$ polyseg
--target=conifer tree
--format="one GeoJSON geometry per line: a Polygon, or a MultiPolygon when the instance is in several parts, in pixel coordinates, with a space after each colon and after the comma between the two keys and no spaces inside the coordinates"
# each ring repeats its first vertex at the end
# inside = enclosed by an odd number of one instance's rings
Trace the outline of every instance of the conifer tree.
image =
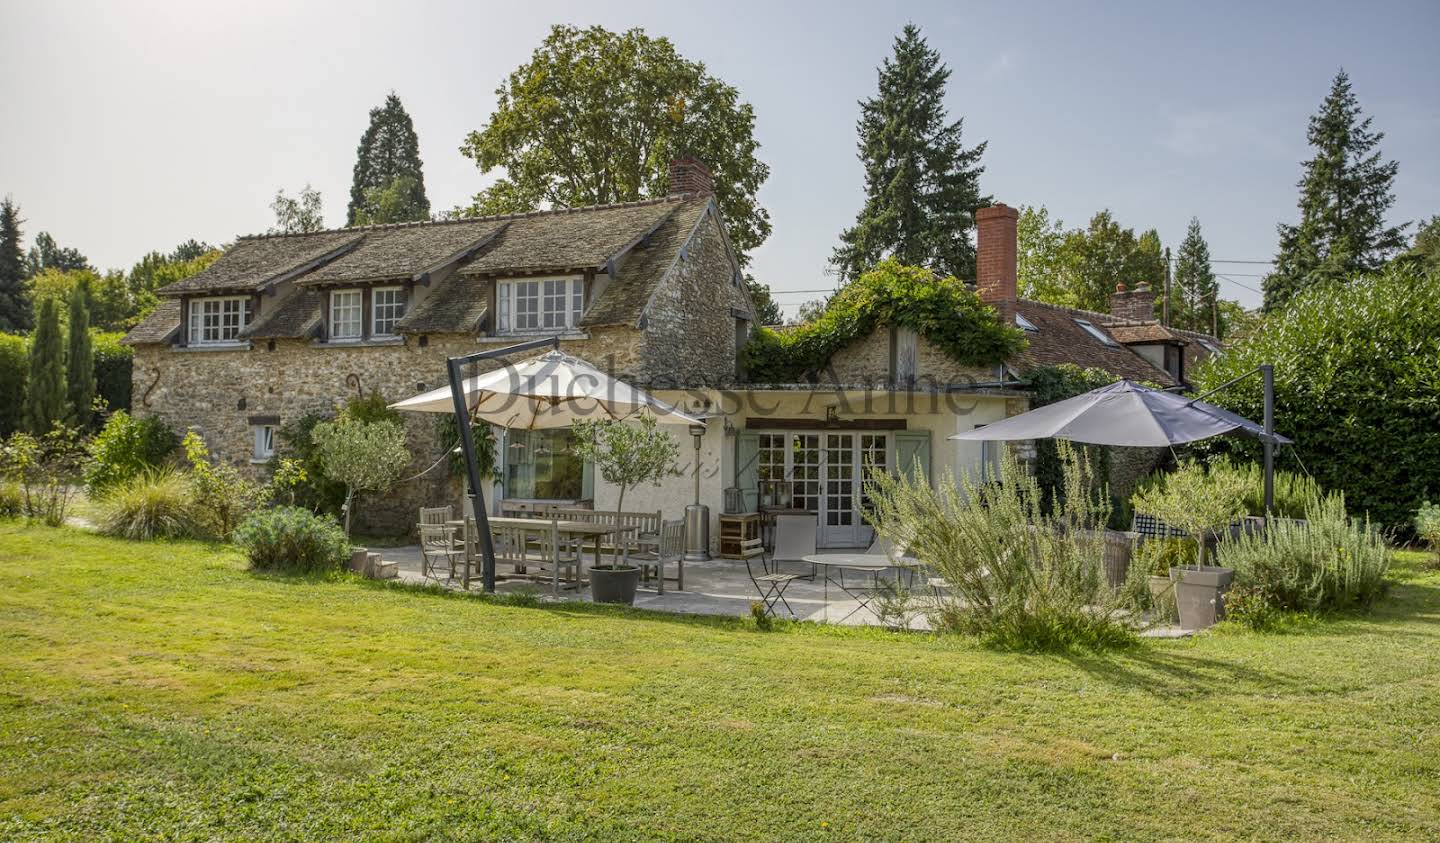
{"type": "Polygon", "coordinates": [[[13,332],[27,329],[31,323],[31,308],[24,294],[24,282],[26,275],[25,257],[21,245],[22,232],[18,206],[7,196],[0,203],[0,331],[13,332]]]}
{"type": "Polygon", "coordinates": [[[62,342],[58,306],[52,297],[41,302],[29,353],[29,372],[26,396],[25,417],[26,426],[34,435],[42,435],[50,431],[56,423],[64,420],[66,407],[66,390],[62,342]]]}
{"type": "Polygon", "coordinates": [[[965,279],[974,276],[975,249],[970,239],[974,210],[990,203],[979,191],[980,161],[986,143],[967,149],[962,146],[962,118],[950,123],[943,100],[950,71],[912,23],[895,39],[893,57],[887,57],[879,70],[878,95],[860,103],[862,113],[857,125],[859,156],[864,164],[866,199],[854,226],[843,232],[830,262],[845,281],[853,280],[883,258],[893,256],[904,264],[921,265],[965,279]]]}
{"type": "Polygon", "coordinates": [[[1179,328],[1207,332],[1212,328],[1213,311],[1218,293],[1218,283],[1211,267],[1208,245],[1203,236],[1198,218],[1192,218],[1177,254],[1174,277],[1176,312],[1172,317],[1172,324],[1179,328]]]}
{"type": "Polygon", "coordinates": [[[425,192],[423,172],[418,150],[418,140],[411,118],[394,92],[387,96],[384,106],[370,110],[370,122],[358,145],[346,225],[380,221],[387,222],[425,220],[430,218],[430,204],[425,192]]]}
{"type": "Polygon", "coordinates": [[[82,282],[72,292],[69,299],[68,344],[65,362],[68,418],[72,425],[82,430],[88,429],[92,420],[95,391],[95,381],[90,332],[90,316],[87,304],[88,283],[82,282]]]}
{"type": "Polygon", "coordinates": [[[1297,225],[1279,224],[1279,245],[1274,271],[1263,280],[1265,308],[1269,312],[1312,284],[1328,280],[1347,280],[1379,269],[1390,255],[1404,247],[1403,226],[1386,226],[1385,215],[1395,201],[1392,186],[1399,163],[1382,161],[1378,145],[1385,133],[1371,130],[1372,118],[1364,117],[1343,68],[1335,78],[1319,112],[1311,118],[1306,136],[1316,155],[1303,163],[1299,202],[1300,220],[1297,225]]]}

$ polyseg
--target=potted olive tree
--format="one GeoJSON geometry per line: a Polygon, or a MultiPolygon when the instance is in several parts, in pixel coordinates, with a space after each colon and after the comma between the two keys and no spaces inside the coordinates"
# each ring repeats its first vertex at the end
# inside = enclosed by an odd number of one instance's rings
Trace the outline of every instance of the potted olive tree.
{"type": "MultiPolygon", "coordinates": [[[[653,416],[645,415],[633,423],[610,420],[588,420],[577,422],[572,426],[576,453],[583,459],[590,461],[601,478],[617,487],[619,492],[616,509],[622,512],[625,494],[630,489],[648,482],[658,485],[661,479],[678,473],[676,462],[679,452],[678,442],[668,433],[661,430],[653,416]]],[[[599,603],[633,604],[640,573],[639,566],[622,563],[617,560],[614,564],[593,566],[590,570],[592,599],[599,603]]]]}
{"type": "Polygon", "coordinates": [[[1193,565],[1179,565],[1169,568],[1170,578],[1175,586],[1175,596],[1181,627],[1185,629],[1202,629],[1212,625],[1224,615],[1223,595],[1233,578],[1233,569],[1206,564],[1208,549],[1233,522],[1245,515],[1246,482],[1231,472],[1208,472],[1196,461],[1185,461],[1173,472],[1138,492],[1133,499],[1134,511],[1152,515],[1169,525],[1186,531],[1195,541],[1196,557],[1193,565]]]}

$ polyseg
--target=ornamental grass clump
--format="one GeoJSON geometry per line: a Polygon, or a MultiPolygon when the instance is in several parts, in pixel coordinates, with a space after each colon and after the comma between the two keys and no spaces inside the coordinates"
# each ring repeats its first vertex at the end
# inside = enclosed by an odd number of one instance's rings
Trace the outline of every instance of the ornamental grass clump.
{"type": "Polygon", "coordinates": [[[196,510],[191,483],[186,476],[171,468],[165,468],[145,472],[111,487],[99,503],[98,528],[105,535],[138,540],[149,540],[159,538],[187,538],[201,536],[205,532],[196,510]]]}
{"type": "Polygon", "coordinates": [[[351,546],[343,528],[329,516],[319,515],[302,508],[284,506],[255,512],[235,530],[235,541],[246,551],[251,567],[255,570],[293,574],[324,573],[341,570],[351,555],[351,546]]]}
{"type": "Polygon", "coordinates": [[[958,481],[948,473],[935,489],[923,475],[893,477],[880,471],[869,477],[870,520],[878,533],[930,566],[949,584],[948,593],[940,598],[933,622],[937,628],[975,634],[991,645],[1005,649],[1044,650],[1123,645],[1135,639],[1124,619],[1127,609],[1121,593],[1108,587],[1104,569],[1105,539],[1103,528],[1108,516],[1108,495],[1095,489],[1088,459],[1063,442],[1060,451],[1065,494],[1049,514],[1042,511],[1040,487],[1007,452],[1002,461],[1003,483],[977,482],[968,475],[958,481]]]}
{"type": "Polygon", "coordinates": [[[1414,523],[1418,537],[1427,544],[1434,557],[1435,563],[1440,563],[1440,504],[1431,503],[1427,501],[1420,506],[1417,512],[1414,523]]]}
{"type": "Polygon", "coordinates": [[[1367,519],[1348,518],[1343,495],[1336,493],[1322,497],[1306,509],[1304,523],[1283,519],[1274,521],[1262,532],[1241,535],[1232,541],[1222,542],[1218,551],[1221,562],[1235,571],[1235,585],[1252,602],[1261,601],[1270,609],[1293,612],[1319,612],[1367,606],[1384,591],[1391,556],[1383,533],[1367,519]]]}

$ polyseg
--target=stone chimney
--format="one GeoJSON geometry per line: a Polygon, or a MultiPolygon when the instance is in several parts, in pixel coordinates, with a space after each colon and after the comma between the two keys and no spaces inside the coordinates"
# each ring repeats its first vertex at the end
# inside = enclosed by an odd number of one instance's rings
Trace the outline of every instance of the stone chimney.
{"type": "Polygon", "coordinates": [[[978,209],[975,214],[977,233],[976,290],[982,301],[996,306],[1008,322],[1011,318],[1011,308],[1017,300],[1017,232],[1018,210],[1002,203],[990,207],[978,209]]]}
{"type": "Polygon", "coordinates": [[[673,160],[669,167],[669,195],[673,196],[682,194],[701,195],[710,195],[714,193],[713,177],[707,165],[694,156],[684,155],[673,160]]]}
{"type": "Polygon", "coordinates": [[[1133,321],[1155,321],[1155,296],[1148,282],[1141,281],[1134,290],[1127,290],[1126,285],[1122,283],[1117,284],[1115,293],[1111,297],[1111,314],[1119,319],[1133,321]]]}

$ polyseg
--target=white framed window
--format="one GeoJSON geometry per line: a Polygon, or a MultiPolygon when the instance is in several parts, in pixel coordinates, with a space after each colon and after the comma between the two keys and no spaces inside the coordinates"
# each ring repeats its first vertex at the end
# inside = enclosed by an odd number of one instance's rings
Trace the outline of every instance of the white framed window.
{"type": "Polygon", "coordinates": [[[1117,347],[1120,345],[1107,334],[1102,331],[1089,321],[1081,319],[1074,319],[1075,323],[1089,334],[1093,338],[1107,346],[1117,347]]]}
{"type": "Polygon", "coordinates": [[[215,297],[190,300],[189,306],[188,344],[196,345],[231,343],[239,340],[239,332],[250,322],[251,306],[249,297],[215,297]]]}
{"type": "Polygon", "coordinates": [[[258,424],[251,426],[253,443],[252,452],[252,460],[257,461],[266,461],[272,458],[275,453],[274,445],[276,426],[272,424],[258,424]]]}
{"type": "Polygon", "coordinates": [[[338,290],[330,292],[329,335],[331,341],[358,340],[362,335],[363,293],[359,290],[338,290]]]}
{"type": "Polygon", "coordinates": [[[546,279],[501,281],[497,283],[497,333],[520,333],[564,330],[578,325],[584,308],[584,280],[580,278],[554,278],[546,279]]]}
{"type": "Polygon", "coordinates": [[[371,335],[375,337],[388,337],[394,335],[396,323],[404,316],[406,305],[404,287],[381,287],[372,290],[372,318],[371,335]]]}

